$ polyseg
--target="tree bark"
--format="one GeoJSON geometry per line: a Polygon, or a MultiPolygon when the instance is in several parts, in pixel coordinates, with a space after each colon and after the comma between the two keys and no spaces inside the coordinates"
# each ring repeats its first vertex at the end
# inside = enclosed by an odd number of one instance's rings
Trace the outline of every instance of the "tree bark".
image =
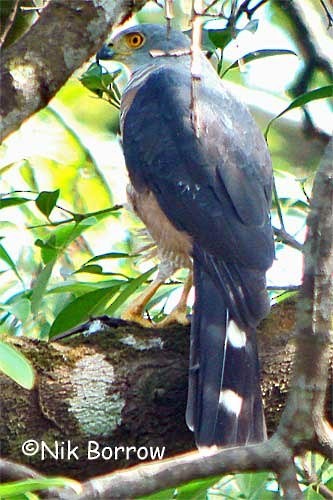
{"type": "Polygon", "coordinates": [[[134,12],[142,7],[147,0],[51,0],[43,10],[39,20],[15,43],[3,52],[0,68],[1,98],[1,115],[0,140],[4,139],[8,134],[16,130],[24,120],[45,106],[71,75],[79,67],[98,50],[114,24],[122,22],[134,12]]]}
{"type": "MultiPolygon", "coordinates": [[[[96,332],[87,336],[80,334],[60,342],[49,343],[23,338],[8,338],[8,342],[15,346],[30,359],[37,373],[36,387],[31,391],[25,390],[2,374],[0,378],[2,401],[0,428],[2,455],[14,461],[31,465],[39,471],[51,474],[60,474],[82,479],[129,466],[152,457],[146,454],[146,447],[165,447],[164,457],[195,448],[192,433],[187,429],[184,418],[186,404],[189,328],[176,326],[165,329],[146,329],[114,319],[113,326],[103,327],[99,321],[92,323],[96,332]],[[41,448],[33,457],[26,456],[22,450],[22,444],[29,440],[35,440],[41,448]],[[47,449],[42,450],[42,442],[46,444],[57,458],[52,457],[47,449]],[[97,457],[105,446],[104,456],[97,457]],[[69,450],[74,450],[73,455],[67,456],[69,450]]],[[[295,302],[290,300],[273,307],[271,314],[261,325],[258,332],[262,369],[262,385],[269,435],[276,429],[285,403],[290,378],[294,350],[295,302]]],[[[327,401],[327,413],[333,404],[328,396],[327,401]]]]}

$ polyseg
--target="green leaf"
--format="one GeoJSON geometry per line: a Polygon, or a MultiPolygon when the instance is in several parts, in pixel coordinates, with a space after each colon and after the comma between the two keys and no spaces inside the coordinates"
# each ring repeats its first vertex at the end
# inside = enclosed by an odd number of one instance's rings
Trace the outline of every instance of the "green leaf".
{"type": "Polygon", "coordinates": [[[115,279],[111,280],[96,282],[76,282],[78,281],[72,282],[68,281],[60,284],[58,284],[47,291],[47,295],[48,294],[71,293],[75,295],[81,295],[85,293],[110,286],[118,285],[121,286],[125,281],[123,280],[115,279]]]}
{"type": "Polygon", "coordinates": [[[31,312],[31,304],[30,300],[26,298],[22,298],[22,299],[15,301],[12,303],[11,312],[13,315],[23,323],[25,323],[29,316],[31,312]]]}
{"type": "Polygon", "coordinates": [[[97,265],[87,265],[83,266],[74,273],[75,274],[82,273],[99,274],[103,274],[103,267],[99,265],[95,264],[97,265]]]}
{"type": "Polygon", "coordinates": [[[304,106],[306,104],[315,100],[326,98],[333,97],[333,84],[312,90],[301,95],[296,98],[280,113],[271,120],[268,124],[264,135],[266,139],[270,128],[273,122],[287,112],[293,109],[304,106]]]}
{"type": "Polygon", "coordinates": [[[189,499],[194,500],[206,500],[207,496],[207,490],[216,484],[220,480],[220,476],[211,478],[198,480],[193,481],[188,484],[181,487],[177,488],[177,500],[185,500],[189,499]]]}
{"type": "Polygon", "coordinates": [[[243,31],[248,31],[254,34],[257,30],[259,22],[258,20],[250,20],[244,28],[240,29],[235,28],[234,26],[230,26],[222,29],[211,29],[205,30],[208,34],[209,39],[213,43],[216,48],[224,49],[228,45],[232,39],[236,38],[239,33],[243,31]]]}
{"type": "Polygon", "coordinates": [[[71,222],[60,226],[55,229],[49,238],[45,241],[37,239],[34,244],[42,249],[41,253],[43,261],[46,264],[55,259],[63,252],[68,245],[74,241],[77,237],[81,235],[84,230],[92,226],[85,226],[84,222],[81,223],[71,222]]]}
{"type": "Polygon", "coordinates": [[[104,305],[108,303],[113,296],[119,289],[120,284],[111,286],[89,292],[82,295],[74,300],[62,309],[55,319],[50,330],[50,337],[74,327],[80,323],[99,313],[104,305]]]}
{"type": "Polygon", "coordinates": [[[303,493],[304,499],[309,500],[323,500],[323,496],[314,490],[312,486],[309,486],[303,493]]]}
{"type": "Polygon", "coordinates": [[[26,479],[22,481],[18,481],[7,483],[0,485],[0,498],[15,496],[33,491],[44,490],[51,488],[55,488],[68,487],[74,490],[76,494],[81,494],[82,488],[78,482],[71,479],[60,477],[55,478],[37,479],[26,479]]]}
{"type": "Polygon", "coordinates": [[[132,258],[138,255],[131,255],[127,253],[117,252],[110,252],[108,253],[107,253],[95,256],[87,261],[87,264],[90,263],[100,260],[107,259],[113,259],[128,258],[132,258]]]}
{"type": "Polygon", "coordinates": [[[57,190],[50,192],[52,191],[44,191],[39,194],[35,201],[36,204],[39,210],[48,218],[56,205],[57,201],[59,197],[60,191],[58,188],[57,190]]]}
{"type": "Polygon", "coordinates": [[[171,488],[169,489],[163,490],[153,494],[141,497],[138,497],[137,500],[171,500],[179,498],[175,495],[175,488],[171,488]]]}
{"type": "Polygon", "coordinates": [[[293,55],[297,56],[296,52],[286,49],[262,49],[264,50],[259,50],[249,53],[238,59],[225,69],[221,76],[221,78],[230,70],[239,67],[239,61],[245,64],[254,61],[264,58],[269,57],[283,55],[293,55]]]}
{"type": "Polygon", "coordinates": [[[6,198],[1,198],[0,201],[0,209],[9,207],[11,206],[20,205],[27,202],[31,201],[30,199],[22,197],[8,197],[6,198]]]}
{"type": "Polygon", "coordinates": [[[97,94],[101,91],[106,91],[111,83],[114,81],[121,72],[121,70],[116,70],[111,73],[104,69],[101,65],[96,63],[92,63],[86,71],[80,78],[81,83],[88,89],[93,92],[97,94]]]}
{"type": "Polygon", "coordinates": [[[4,261],[12,270],[21,282],[23,283],[23,281],[17,270],[16,266],[14,262],[2,244],[0,244],[0,260],[4,261]]]}
{"type": "Polygon", "coordinates": [[[106,309],[106,314],[112,316],[119,307],[139,288],[156,270],[158,266],[154,266],[153,268],[144,273],[138,277],[130,281],[129,284],[125,285],[123,290],[111,305],[106,309]]]}
{"type": "MultiPolygon", "coordinates": [[[[35,377],[33,368],[28,360],[17,350],[10,345],[0,341],[0,370],[20,385],[26,389],[32,389],[34,382],[35,377]]],[[[2,496],[0,489],[0,497],[2,496]]]]}
{"type": "Polygon", "coordinates": [[[138,500],[170,500],[174,499],[179,500],[206,500],[207,496],[207,490],[217,483],[220,479],[220,476],[207,479],[195,480],[185,485],[180,487],[167,489],[150,495],[138,498],[138,500]]]}
{"type": "Polygon", "coordinates": [[[333,476],[332,478],[328,480],[325,484],[326,487],[332,491],[333,491],[333,476]]]}
{"type": "Polygon", "coordinates": [[[45,265],[39,274],[33,289],[31,297],[31,309],[33,314],[36,314],[38,312],[40,304],[45,294],[47,285],[52,273],[53,268],[55,263],[55,258],[45,265]]]}
{"type": "Polygon", "coordinates": [[[230,42],[234,37],[235,35],[235,31],[233,28],[229,27],[230,28],[220,29],[211,29],[207,30],[209,38],[216,48],[219,48],[224,49],[230,42]]]}
{"type": "Polygon", "coordinates": [[[30,189],[34,191],[38,191],[38,185],[35,177],[35,173],[33,168],[28,160],[24,160],[20,168],[20,173],[25,182],[29,185],[30,189]]]}

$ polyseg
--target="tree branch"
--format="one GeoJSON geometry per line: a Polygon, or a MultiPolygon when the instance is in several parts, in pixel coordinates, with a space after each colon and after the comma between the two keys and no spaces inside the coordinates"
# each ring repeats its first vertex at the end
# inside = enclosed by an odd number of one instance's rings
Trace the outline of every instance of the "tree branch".
{"type": "Polygon", "coordinates": [[[0,69],[0,78],[2,90],[1,99],[1,114],[2,122],[0,130],[1,141],[10,133],[16,130],[24,120],[40,109],[44,107],[77,68],[81,66],[90,56],[96,53],[113,25],[121,22],[143,6],[146,0],[107,0],[103,2],[96,0],[50,0],[48,4],[44,9],[39,19],[18,41],[3,52],[0,69]]]}
{"type": "Polygon", "coordinates": [[[19,3],[19,0],[14,0],[11,11],[6,22],[3,32],[0,37],[0,48],[2,48],[8,34],[11,29],[14,22],[18,7],[19,3]]]}
{"type": "MultiPolygon", "coordinates": [[[[293,0],[273,0],[274,5],[278,8],[283,15],[287,17],[290,22],[293,37],[303,56],[304,63],[295,81],[290,90],[291,94],[295,97],[307,92],[316,70],[320,70],[331,82],[333,78],[333,67],[331,63],[323,54],[319,45],[316,41],[316,35],[311,28],[311,20],[307,21],[303,13],[301,1],[293,0]]],[[[315,136],[325,144],[331,139],[326,133],[319,130],[313,125],[310,114],[308,113],[304,115],[305,119],[305,124],[304,131],[310,138],[315,136]]]]}
{"type": "Polygon", "coordinates": [[[280,228],[273,227],[273,230],[277,240],[282,242],[287,245],[297,250],[302,251],[303,247],[303,245],[299,242],[291,235],[284,229],[280,228]]]}

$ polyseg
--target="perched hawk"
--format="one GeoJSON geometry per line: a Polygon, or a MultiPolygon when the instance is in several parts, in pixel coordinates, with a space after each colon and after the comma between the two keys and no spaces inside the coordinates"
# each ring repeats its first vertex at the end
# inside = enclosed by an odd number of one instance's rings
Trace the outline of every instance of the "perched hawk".
{"type": "Polygon", "coordinates": [[[201,72],[194,96],[190,68],[190,41],[186,35],[159,25],[146,24],[132,27],[117,34],[109,45],[103,47],[97,56],[101,59],[114,59],[125,64],[132,74],[122,97],[121,108],[121,131],[124,153],[131,184],[128,190],[130,201],[158,246],[162,264],[156,282],[131,309],[128,317],[135,319],[142,313],[144,304],[163,279],[180,267],[193,267],[195,301],[191,327],[189,382],[186,420],[195,437],[198,446],[230,446],[262,441],[266,436],[260,385],[260,378],[256,339],[256,325],[270,311],[264,272],[271,266],[274,255],[273,238],[269,212],[271,203],[272,169],[265,141],[247,109],[225,89],[214,69],[202,54],[201,72]]]}

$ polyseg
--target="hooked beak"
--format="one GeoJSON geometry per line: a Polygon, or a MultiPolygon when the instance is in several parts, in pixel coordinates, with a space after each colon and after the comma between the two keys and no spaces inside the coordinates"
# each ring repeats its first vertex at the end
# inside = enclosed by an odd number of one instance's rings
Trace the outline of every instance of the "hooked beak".
{"type": "Polygon", "coordinates": [[[99,63],[99,60],[110,60],[114,58],[115,53],[112,48],[112,44],[108,44],[110,45],[103,45],[96,55],[96,62],[99,63]]]}

